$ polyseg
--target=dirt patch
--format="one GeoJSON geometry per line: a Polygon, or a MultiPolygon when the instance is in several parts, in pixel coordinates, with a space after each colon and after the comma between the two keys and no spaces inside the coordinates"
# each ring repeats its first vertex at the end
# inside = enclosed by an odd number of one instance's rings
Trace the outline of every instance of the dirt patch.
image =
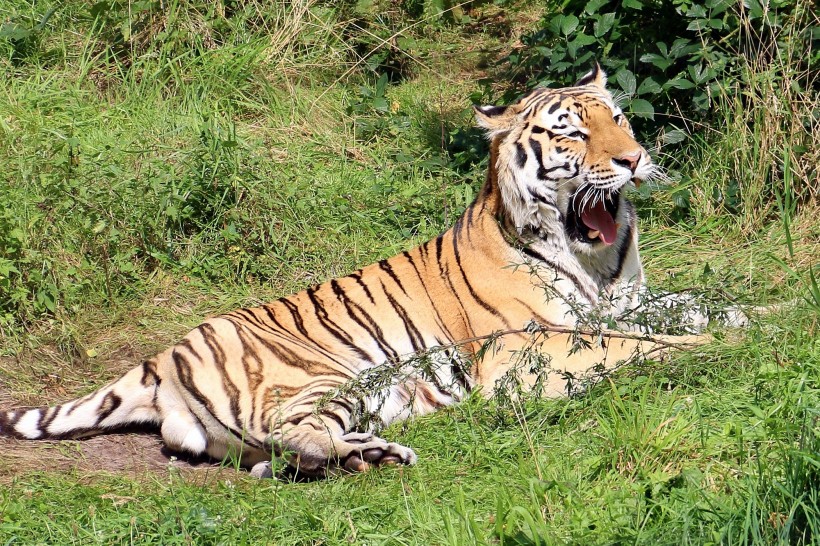
{"type": "Polygon", "coordinates": [[[77,471],[83,473],[105,472],[138,476],[148,473],[166,474],[172,468],[186,473],[213,472],[234,472],[233,469],[223,467],[209,459],[187,458],[164,447],[158,435],[147,433],[129,433],[103,435],[83,440],[61,441],[28,441],[0,438],[0,482],[7,482],[26,473],[41,471],[50,472],[77,471]]]}

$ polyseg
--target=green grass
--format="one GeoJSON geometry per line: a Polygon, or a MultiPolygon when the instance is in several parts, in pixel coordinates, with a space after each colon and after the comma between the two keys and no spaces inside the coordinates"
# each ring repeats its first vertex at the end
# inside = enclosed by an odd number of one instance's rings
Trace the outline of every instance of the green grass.
{"type": "MultiPolygon", "coordinates": [[[[123,12],[110,10],[111,22],[96,28],[85,4],[25,4],[0,1],[0,15],[30,32],[25,38],[0,33],[0,59],[4,80],[0,108],[0,393],[5,405],[56,402],[89,391],[182,336],[205,316],[272,299],[396,253],[437,234],[466,206],[484,178],[477,156],[454,161],[442,145],[442,135],[469,127],[469,94],[475,91],[483,49],[496,52],[539,8],[514,4],[505,17],[491,4],[474,5],[472,16],[504,20],[499,36],[432,20],[404,32],[414,40],[394,62],[399,76],[379,91],[376,77],[365,68],[380,44],[343,23],[352,21],[380,35],[404,28],[395,12],[364,15],[313,3],[308,10],[245,2],[242,14],[228,17],[190,3],[173,2],[171,19],[133,26],[140,38],[124,48],[114,31],[123,28],[123,12]],[[39,31],[37,26],[52,6],[57,8],[39,31]]],[[[0,465],[0,543],[7,544],[809,544],[818,539],[820,477],[820,342],[817,300],[763,317],[745,332],[714,332],[716,341],[694,352],[630,367],[579,397],[561,400],[529,400],[506,406],[474,397],[457,407],[392,427],[383,435],[417,450],[419,465],[308,483],[256,481],[234,470],[114,474],[88,471],[54,472],[32,460],[18,468],[0,465]]],[[[754,209],[766,196],[756,163],[745,161],[769,118],[755,126],[730,104],[722,132],[673,155],[666,165],[685,175],[679,185],[691,195],[683,211],[667,189],[641,196],[642,250],[651,285],[667,289],[696,287],[758,304],[810,297],[808,272],[820,251],[816,203],[803,199],[818,192],[817,180],[803,177],[798,200],[785,199],[797,182],[784,173],[778,197],[769,194],[765,210],[754,209]],[[730,210],[709,197],[727,180],[750,180],[749,200],[730,210]]]]}

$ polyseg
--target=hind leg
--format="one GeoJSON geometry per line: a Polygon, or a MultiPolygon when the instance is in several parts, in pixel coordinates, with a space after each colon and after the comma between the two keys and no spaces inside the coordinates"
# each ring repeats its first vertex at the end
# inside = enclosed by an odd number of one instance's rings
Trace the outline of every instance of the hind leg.
{"type": "Polygon", "coordinates": [[[205,453],[208,447],[208,440],[204,429],[188,409],[173,409],[165,415],[161,427],[161,435],[166,445],[171,449],[197,455],[201,455],[205,453]]]}

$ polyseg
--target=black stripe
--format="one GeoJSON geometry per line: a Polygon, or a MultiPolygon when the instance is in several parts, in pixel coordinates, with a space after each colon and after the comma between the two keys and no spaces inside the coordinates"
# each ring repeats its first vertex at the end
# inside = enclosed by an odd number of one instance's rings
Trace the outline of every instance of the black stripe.
{"type": "Polygon", "coordinates": [[[527,308],[528,311],[537,322],[542,325],[549,327],[557,327],[558,325],[548,319],[536,311],[528,304],[519,298],[515,298],[515,301],[521,305],[527,308]]]}
{"type": "Polygon", "coordinates": [[[541,180],[547,180],[546,172],[543,160],[542,149],[540,142],[535,139],[531,138],[529,140],[530,145],[533,149],[538,165],[537,178],[541,180]]]}
{"type": "Polygon", "coordinates": [[[530,247],[525,245],[521,249],[525,254],[548,265],[558,273],[562,275],[572,282],[581,293],[591,302],[595,302],[597,299],[596,295],[593,295],[587,291],[576,276],[565,269],[534,250],[530,247]]]}
{"type": "Polygon", "coordinates": [[[40,409],[40,417],[37,425],[38,429],[42,435],[48,435],[48,428],[54,420],[58,414],[62,406],[55,406],[57,407],[46,408],[40,409]]]}
{"type": "Polygon", "coordinates": [[[287,418],[281,423],[282,425],[287,424],[293,424],[295,425],[304,419],[311,416],[315,416],[315,412],[311,411],[307,412],[303,412],[295,413],[291,415],[287,418]]]}
{"type": "Polygon", "coordinates": [[[320,418],[323,417],[327,417],[337,423],[342,430],[342,431],[346,431],[348,424],[344,419],[332,411],[325,411],[320,414],[320,418]]]}
{"type": "Polygon", "coordinates": [[[548,168],[545,169],[545,173],[550,173],[554,172],[558,170],[564,170],[568,171],[570,170],[570,166],[569,162],[566,162],[561,165],[556,166],[548,168]]]}
{"type": "Polygon", "coordinates": [[[303,319],[297,306],[287,298],[283,298],[278,300],[287,308],[291,315],[294,321],[294,323],[297,329],[305,338],[310,339],[310,335],[305,328],[303,319]]]}
{"type": "Polygon", "coordinates": [[[251,324],[261,330],[275,333],[279,332],[274,331],[269,324],[256,315],[255,309],[242,308],[222,316],[233,318],[236,314],[240,320],[251,324]]]}
{"type": "Polygon", "coordinates": [[[399,354],[389,345],[380,326],[376,320],[359,305],[348,297],[346,293],[337,280],[332,280],[330,283],[333,290],[340,302],[342,302],[346,309],[350,318],[366,331],[388,358],[398,358],[399,354]],[[359,318],[360,315],[365,318],[367,323],[359,318]]]}
{"type": "Polygon", "coordinates": [[[100,405],[100,412],[98,415],[95,425],[97,427],[117,409],[122,405],[122,398],[112,392],[108,392],[104,397],[100,405]]]}
{"type": "MultiPolygon", "coordinates": [[[[336,375],[340,373],[339,369],[334,368],[326,363],[315,360],[308,360],[304,354],[290,349],[280,343],[274,343],[260,336],[256,336],[259,342],[281,362],[288,366],[299,368],[309,375],[315,376],[320,375],[336,375]]],[[[315,341],[311,340],[304,341],[294,337],[288,337],[284,339],[289,343],[297,345],[302,349],[317,353],[350,372],[350,370],[338,357],[319,346],[315,341]]]]}
{"type": "Polygon", "coordinates": [[[370,356],[353,342],[353,338],[343,329],[338,326],[334,321],[330,319],[326,309],[316,296],[317,288],[314,287],[307,290],[307,294],[314,307],[314,313],[320,324],[338,340],[351,349],[363,360],[370,362],[371,360],[370,356]]]}
{"type": "Polygon", "coordinates": [[[89,394],[71,402],[69,408],[65,414],[67,416],[72,414],[75,410],[77,408],[93,398],[97,393],[96,391],[89,394]]]}
{"type": "Polygon", "coordinates": [[[463,364],[459,357],[450,357],[451,363],[450,367],[451,373],[461,387],[468,393],[472,392],[472,388],[468,374],[465,371],[463,364]]]}
{"type": "Polygon", "coordinates": [[[497,309],[490,305],[476,293],[466,274],[462,265],[458,243],[458,238],[456,234],[453,235],[453,248],[456,261],[463,281],[474,300],[478,302],[481,307],[496,317],[502,319],[506,328],[511,327],[505,317],[499,313],[497,309]]]}
{"type": "MultiPolygon", "coordinates": [[[[242,325],[235,325],[237,334],[243,347],[243,352],[241,360],[248,384],[249,390],[253,394],[264,380],[265,376],[263,372],[263,360],[253,345],[252,341],[248,336],[252,336],[258,341],[263,341],[261,337],[255,332],[242,325]],[[251,360],[254,360],[256,364],[254,366],[251,360]]],[[[253,413],[250,419],[253,422],[253,413]]]]}
{"type": "MultiPolygon", "coordinates": [[[[282,325],[276,317],[273,309],[269,304],[262,307],[266,312],[269,318],[279,330],[278,332],[272,329],[271,333],[289,343],[298,345],[303,348],[312,352],[318,353],[334,362],[339,362],[335,355],[324,348],[316,341],[310,338],[306,332],[299,332],[303,334],[303,339],[299,339],[291,329],[282,325]]],[[[275,354],[280,354],[280,349],[284,350],[281,345],[277,346],[265,339],[259,337],[260,342],[269,350],[275,354]]],[[[288,300],[293,307],[291,313],[292,317],[294,310],[298,312],[298,308],[288,300]]],[[[306,367],[298,365],[301,368],[307,371],[306,367]]],[[[285,303],[284,299],[279,303],[285,303]]],[[[291,362],[290,365],[296,365],[291,362]]],[[[299,316],[300,321],[302,316],[299,316]]]]}
{"type": "MultiPolygon", "coordinates": [[[[336,362],[335,356],[322,347],[315,341],[308,337],[307,332],[303,332],[303,336],[308,340],[299,339],[291,329],[283,325],[276,317],[274,308],[270,305],[263,305],[261,308],[265,311],[269,319],[277,329],[269,328],[269,332],[289,343],[296,344],[307,350],[320,354],[336,362]]],[[[278,350],[274,344],[258,335],[259,340],[267,349],[277,354],[278,350]]],[[[298,312],[298,308],[291,303],[293,306],[292,317],[294,310],[298,312]]],[[[279,302],[284,304],[284,301],[279,302]]]]}
{"type": "Polygon", "coordinates": [[[407,293],[399,278],[395,273],[393,269],[388,260],[382,260],[378,262],[379,267],[388,274],[391,278],[407,296],[407,293]]]}
{"type": "Polygon", "coordinates": [[[180,383],[198,403],[204,407],[216,418],[214,414],[212,402],[206,397],[202,393],[196,386],[193,380],[192,374],[191,365],[187,358],[181,353],[173,348],[171,356],[175,366],[180,383]]]}
{"type": "Polygon", "coordinates": [[[184,337],[181,341],[176,344],[176,347],[182,347],[189,351],[196,359],[202,360],[202,359],[198,351],[196,351],[190,339],[184,337]]]}
{"type": "Polygon", "coordinates": [[[527,155],[526,151],[524,147],[520,142],[515,142],[516,150],[516,161],[519,168],[523,168],[525,166],[527,159],[527,155]]]}
{"type": "Polygon", "coordinates": [[[542,195],[538,193],[536,189],[531,187],[527,187],[528,191],[531,196],[536,200],[540,202],[551,206],[557,208],[557,206],[555,202],[542,195]]]}
{"type": "Polygon", "coordinates": [[[429,292],[426,281],[422,276],[411,255],[406,251],[403,253],[413,268],[428,300],[435,314],[437,325],[441,331],[447,334],[452,340],[452,335],[449,329],[446,325],[438,310],[437,302],[433,301],[432,297],[429,292]]]}
{"type": "Polygon", "coordinates": [[[364,281],[361,275],[361,272],[357,272],[350,275],[364,291],[370,302],[374,305],[376,305],[376,302],[369,288],[364,281]]]}
{"type": "Polygon", "coordinates": [[[405,308],[398,303],[387,290],[383,283],[382,288],[389,302],[398,316],[400,317],[410,340],[414,351],[419,351],[425,348],[423,337],[409,316],[405,308]]]}
{"type": "Polygon", "coordinates": [[[159,376],[156,370],[158,364],[154,361],[147,361],[147,360],[142,363],[143,375],[141,379],[141,383],[145,388],[153,384],[157,387],[161,384],[162,380],[159,376]]]}
{"type": "MultiPolygon", "coordinates": [[[[211,400],[204,396],[202,392],[197,388],[193,380],[190,365],[184,357],[178,351],[174,350],[172,356],[177,372],[181,384],[188,392],[211,416],[215,420],[220,423],[240,442],[259,449],[265,450],[264,444],[240,430],[235,429],[218,418],[214,410],[213,405],[211,400]]],[[[192,411],[192,415],[202,424],[192,411]]],[[[207,427],[201,427],[207,432],[207,427]]]]}
{"type": "MultiPolygon", "coordinates": [[[[241,394],[239,389],[230,378],[227,369],[227,356],[224,351],[219,340],[216,335],[216,331],[210,323],[204,323],[198,328],[202,336],[204,341],[213,355],[213,361],[220,374],[223,388],[228,396],[230,401],[230,409],[234,419],[234,423],[239,429],[243,426],[241,420],[241,410],[239,403],[241,394]]],[[[232,320],[231,323],[238,332],[238,327],[232,320]]]]}
{"type": "Polygon", "coordinates": [[[491,173],[495,171],[496,167],[494,164],[490,164],[488,171],[488,175],[483,187],[482,197],[487,198],[493,193],[494,187],[494,181],[491,173]]]}
{"type": "Polygon", "coordinates": [[[631,247],[633,226],[631,222],[629,222],[624,237],[618,250],[617,265],[615,269],[611,274],[609,281],[611,282],[619,278],[623,270],[623,266],[627,255],[631,247]]]}
{"type": "Polygon", "coordinates": [[[340,398],[335,398],[329,403],[335,404],[352,414],[354,410],[354,407],[352,403],[344,399],[340,398]]]}

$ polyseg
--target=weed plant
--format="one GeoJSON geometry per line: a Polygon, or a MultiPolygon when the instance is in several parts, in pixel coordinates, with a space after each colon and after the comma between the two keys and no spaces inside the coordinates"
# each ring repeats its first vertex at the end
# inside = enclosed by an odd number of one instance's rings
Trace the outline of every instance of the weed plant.
{"type": "MultiPolygon", "coordinates": [[[[3,407],[58,402],[90,391],[176,339],[209,314],[266,301],[351,270],[435,236],[467,205],[483,179],[479,141],[466,139],[456,151],[447,135],[467,136],[466,97],[477,88],[479,56],[455,59],[452,51],[500,51],[509,36],[525,34],[541,15],[533,5],[468,3],[456,18],[435,18],[433,2],[402,4],[413,22],[386,24],[378,2],[352,15],[344,6],[313,2],[23,3],[0,0],[0,63],[4,79],[0,107],[0,397],[3,407]],[[405,47],[403,75],[381,79],[379,65],[363,62],[387,47],[405,47]],[[351,35],[351,21],[383,38],[400,31],[413,45],[351,35]],[[475,32],[498,19],[518,27],[506,35],[475,32]]],[[[657,150],[676,185],[634,195],[642,221],[642,250],[650,283],[660,289],[702,288],[756,303],[794,301],[739,332],[713,331],[714,343],[663,362],[635,363],[571,399],[484,399],[477,394],[458,406],[387,429],[382,435],[415,448],[420,464],[319,482],[257,481],[230,468],[105,472],[82,465],[81,443],[43,444],[0,442],[0,542],[12,544],[810,544],[818,542],[820,363],[817,200],[817,76],[794,59],[804,53],[786,33],[773,42],[762,39],[742,65],[742,82],[713,96],[716,123],[695,139],[657,150]]]]}

